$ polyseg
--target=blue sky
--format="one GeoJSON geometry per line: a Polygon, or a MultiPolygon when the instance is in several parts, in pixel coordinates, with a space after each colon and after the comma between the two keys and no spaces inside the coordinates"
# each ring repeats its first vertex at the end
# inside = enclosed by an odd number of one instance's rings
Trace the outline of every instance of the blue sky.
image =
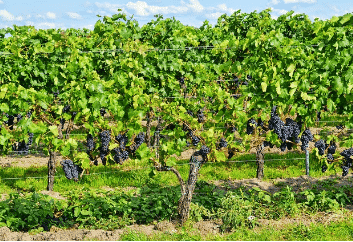
{"type": "Polygon", "coordinates": [[[249,0],[245,1],[231,0],[140,0],[54,0],[0,0],[0,28],[12,27],[14,25],[33,25],[38,29],[59,28],[63,29],[70,28],[84,28],[93,29],[95,23],[98,19],[97,14],[110,16],[116,13],[118,8],[122,9],[130,16],[134,16],[141,26],[153,19],[155,14],[162,14],[165,18],[174,17],[184,24],[199,27],[207,19],[211,24],[215,24],[219,16],[225,13],[229,15],[240,9],[243,12],[249,13],[255,10],[260,11],[267,8],[272,8],[272,17],[275,18],[293,9],[296,13],[305,13],[313,20],[317,17],[321,19],[329,19],[333,16],[340,16],[346,13],[353,12],[353,0],[336,0],[332,1],[324,0],[249,0]]]}

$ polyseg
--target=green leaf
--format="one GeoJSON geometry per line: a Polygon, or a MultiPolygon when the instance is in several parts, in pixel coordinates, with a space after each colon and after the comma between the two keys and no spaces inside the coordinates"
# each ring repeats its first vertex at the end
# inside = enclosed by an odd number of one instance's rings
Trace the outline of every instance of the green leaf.
{"type": "Polygon", "coordinates": [[[266,82],[262,82],[261,85],[262,91],[265,92],[266,92],[267,88],[267,83],[266,82]]]}
{"type": "Polygon", "coordinates": [[[289,76],[292,77],[295,69],[295,63],[294,65],[293,63],[289,65],[286,71],[289,72],[289,76]]]}
{"type": "Polygon", "coordinates": [[[216,149],[215,154],[215,156],[218,162],[219,161],[226,161],[227,159],[225,155],[222,151],[217,151],[216,149]]]}
{"type": "Polygon", "coordinates": [[[166,162],[166,166],[170,166],[171,167],[175,165],[176,165],[177,160],[173,155],[171,158],[170,156],[166,162]]]}
{"type": "Polygon", "coordinates": [[[50,126],[48,127],[50,131],[54,136],[58,136],[58,130],[57,126],[50,126]]]}

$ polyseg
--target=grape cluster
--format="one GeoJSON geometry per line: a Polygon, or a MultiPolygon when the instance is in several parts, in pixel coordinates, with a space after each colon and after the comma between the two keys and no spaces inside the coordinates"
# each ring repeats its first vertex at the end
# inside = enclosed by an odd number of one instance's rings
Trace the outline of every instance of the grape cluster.
{"type": "Polygon", "coordinates": [[[249,135],[253,133],[255,129],[256,125],[257,127],[257,122],[252,118],[248,120],[247,125],[247,129],[246,133],[249,135]],[[252,124],[254,125],[251,125],[252,124]]]}
{"type": "Polygon", "coordinates": [[[275,133],[279,136],[277,137],[282,137],[282,128],[284,125],[284,123],[277,114],[276,111],[277,107],[275,105],[272,109],[271,113],[271,117],[269,121],[269,128],[270,130],[274,130],[274,134],[275,133]]]}
{"type": "Polygon", "coordinates": [[[88,154],[91,161],[94,161],[94,165],[98,166],[98,161],[93,159],[92,154],[91,156],[91,152],[95,149],[95,146],[94,137],[90,134],[87,135],[86,143],[87,149],[86,153],[88,154]]]}
{"type": "Polygon", "coordinates": [[[198,122],[201,123],[203,123],[205,121],[205,117],[203,111],[199,110],[197,113],[198,122]]]}
{"type": "Polygon", "coordinates": [[[228,159],[232,158],[234,156],[234,152],[232,150],[228,150],[228,159]]]}
{"type": "Polygon", "coordinates": [[[346,176],[348,173],[350,167],[351,169],[352,164],[352,160],[351,157],[353,154],[353,148],[349,148],[351,149],[347,149],[341,152],[340,154],[344,157],[345,161],[343,165],[342,167],[341,165],[341,167],[343,171],[342,176],[346,176]]]}
{"type": "Polygon", "coordinates": [[[87,152],[90,152],[94,150],[95,146],[94,137],[90,134],[88,134],[87,137],[87,152]]]}
{"type": "Polygon", "coordinates": [[[200,141],[199,137],[195,136],[192,131],[189,131],[188,136],[190,136],[192,140],[192,144],[195,146],[197,146],[200,141]]]}
{"type": "Polygon", "coordinates": [[[191,110],[187,110],[187,114],[189,114],[192,118],[194,114],[193,113],[191,110]]]}
{"type": "Polygon", "coordinates": [[[227,141],[223,138],[222,138],[219,143],[219,145],[218,149],[225,148],[229,145],[228,144],[227,141]]]}
{"type": "Polygon", "coordinates": [[[319,152],[319,155],[324,155],[324,153],[326,149],[328,146],[325,141],[321,139],[322,140],[320,140],[315,143],[315,147],[318,148],[319,152]]]}
{"type": "Polygon", "coordinates": [[[25,141],[23,141],[19,142],[16,147],[15,143],[13,146],[13,151],[17,151],[22,154],[24,155],[28,155],[30,146],[32,145],[33,141],[33,135],[34,137],[33,133],[28,133],[29,136],[27,144],[25,141]]]}
{"type": "Polygon", "coordinates": [[[335,127],[339,130],[340,130],[344,128],[344,126],[345,125],[341,124],[335,127]]]}
{"type": "Polygon", "coordinates": [[[305,151],[308,147],[309,142],[313,140],[313,137],[309,129],[306,129],[303,133],[301,137],[301,141],[302,143],[301,147],[302,151],[305,151]]]}
{"type": "Polygon", "coordinates": [[[264,141],[263,145],[264,147],[268,147],[273,148],[273,144],[272,143],[268,141],[264,141]]]}
{"type": "Polygon", "coordinates": [[[7,113],[5,114],[8,119],[9,120],[3,122],[8,125],[10,130],[13,130],[14,118],[16,118],[12,115],[8,115],[7,113]]]}
{"type": "Polygon", "coordinates": [[[325,165],[322,165],[321,169],[322,167],[322,173],[326,172],[328,167],[324,164],[325,165]]]}
{"type": "Polygon", "coordinates": [[[284,123],[277,114],[276,111],[277,107],[275,105],[272,109],[271,113],[271,117],[269,121],[269,129],[274,131],[281,140],[282,142],[280,147],[281,151],[285,151],[286,149],[291,150],[293,146],[293,143],[299,143],[300,140],[298,136],[300,133],[301,129],[301,125],[289,118],[286,118],[286,122],[284,123]]]}
{"type": "Polygon", "coordinates": [[[132,153],[136,152],[136,151],[145,140],[145,134],[142,132],[140,133],[135,137],[134,141],[134,145],[130,147],[131,154],[132,153]]]}
{"type": "Polygon", "coordinates": [[[109,147],[110,139],[111,139],[110,132],[109,130],[104,130],[106,131],[102,131],[99,135],[101,142],[100,153],[100,157],[102,161],[103,165],[106,165],[106,158],[104,158],[108,155],[109,151],[109,147]]]}
{"type": "Polygon", "coordinates": [[[119,145],[120,149],[125,149],[125,147],[128,142],[128,137],[124,134],[125,135],[120,134],[116,136],[116,140],[118,141],[120,146],[119,145]]]}
{"type": "Polygon", "coordinates": [[[73,161],[69,160],[64,160],[61,162],[66,178],[70,180],[73,179],[71,178],[78,179],[79,174],[82,173],[83,169],[79,166],[73,163],[73,161]]]}
{"type": "Polygon", "coordinates": [[[103,107],[101,110],[100,108],[100,114],[103,118],[106,113],[106,111],[103,107]]]}
{"type": "Polygon", "coordinates": [[[336,148],[337,150],[336,143],[332,141],[331,140],[330,145],[328,148],[327,153],[332,155],[335,154],[336,148]]]}
{"type": "Polygon", "coordinates": [[[18,114],[16,115],[17,119],[17,122],[20,122],[21,121],[23,117],[22,114],[18,114]]]}
{"type": "MultiPolygon", "coordinates": [[[[63,115],[65,113],[68,113],[69,112],[71,107],[69,106],[71,105],[68,105],[64,107],[62,111],[63,115]]],[[[60,121],[60,123],[62,127],[61,127],[63,130],[64,126],[66,120],[63,118],[61,118],[60,121]]]]}
{"type": "Polygon", "coordinates": [[[195,152],[194,155],[194,156],[198,156],[201,155],[202,157],[203,162],[205,162],[207,159],[207,155],[210,151],[210,148],[206,147],[208,146],[203,145],[200,150],[195,152]]]}
{"type": "Polygon", "coordinates": [[[68,105],[64,107],[62,111],[62,113],[68,113],[69,112],[71,107],[69,106],[71,105],[68,105]]]}
{"type": "Polygon", "coordinates": [[[26,115],[28,119],[29,118],[30,118],[33,112],[33,110],[29,110],[26,115]]]}
{"type": "Polygon", "coordinates": [[[120,148],[116,148],[112,150],[115,152],[114,158],[113,156],[115,162],[118,164],[123,164],[123,162],[129,158],[129,156],[128,152],[120,148]]]}
{"type": "Polygon", "coordinates": [[[54,98],[57,98],[59,94],[59,90],[55,91],[57,92],[53,92],[54,98]]]}
{"type": "Polygon", "coordinates": [[[73,113],[72,111],[72,119],[74,119],[77,114],[78,113],[74,111],[73,113]]]}
{"type": "Polygon", "coordinates": [[[185,79],[186,78],[182,77],[179,79],[179,83],[181,86],[185,84],[185,79]]]}

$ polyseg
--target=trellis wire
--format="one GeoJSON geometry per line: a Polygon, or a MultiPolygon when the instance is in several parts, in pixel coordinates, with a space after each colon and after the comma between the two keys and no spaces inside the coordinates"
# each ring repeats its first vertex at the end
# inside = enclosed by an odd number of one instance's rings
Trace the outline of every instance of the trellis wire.
{"type": "MultiPolygon", "coordinates": [[[[145,167],[141,167],[127,170],[123,170],[104,172],[100,172],[87,174],[83,174],[83,176],[87,176],[101,174],[107,174],[121,172],[132,171],[151,168],[156,168],[159,166],[143,166],[145,167]]],[[[44,176],[40,177],[33,177],[13,178],[0,178],[0,180],[12,180],[29,179],[33,178],[34,179],[44,179],[48,177],[49,176],[44,176]]],[[[295,160],[305,160],[305,158],[288,158],[290,159],[284,158],[286,159],[271,159],[265,160],[266,162],[271,161],[278,161],[282,160],[286,161],[295,160]]],[[[235,163],[254,162],[258,160],[235,160],[233,161],[224,161],[227,163],[235,163]]],[[[180,166],[189,165],[193,164],[191,162],[187,162],[187,163],[176,164],[173,166],[180,166]]],[[[217,164],[214,162],[206,162],[202,164],[217,164]]],[[[65,177],[65,175],[57,175],[53,177],[65,177]]]]}
{"type": "MultiPolygon", "coordinates": [[[[238,46],[228,47],[224,48],[220,48],[215,46],[198,46],[194,47],[190,46],[189,47],[181,48],[154,48],[148,49],[145,51],[151,52],[156,51],[154,52],[161,51],[181,51],[202,50],[214,50],[212,49],[221,50],[227,50],[239,48],[238,46]]],[[[97,50],[83,51],[79,50],[78,53],[103,53],[108,52],[106,53],[121,52],[134,52],[132,51],[127,51],[123,49],[103,49],[101,50],[97,50]]],[[[286,46],[280,46],[281,48],[286,47],[294,48],[303,47],[317,47],[320,45],[314,44],[312,45],[306,45],[286,46]]],[[[38,52],[34,54],[59,54],[63,53],[67,53],[63,51],[59,52],[38,52]]],[[[13,55],[15,55],[13,53],[1,52],[0,51],[0,56],[13,55]]],[[[323,45],[324,48],[324,46],[329,46],[327,45],[323,45]]],[[[277,47],[273,47],[271,48],[275,48],[277,47]]]]}

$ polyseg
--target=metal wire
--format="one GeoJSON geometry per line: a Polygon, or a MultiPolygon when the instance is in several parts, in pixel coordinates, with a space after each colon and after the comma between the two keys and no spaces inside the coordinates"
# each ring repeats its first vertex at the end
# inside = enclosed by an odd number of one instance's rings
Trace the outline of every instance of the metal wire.
{"type": "MultiPolygon", "coordinates": [[[[48,177],[49,176],[44,176],[40,177],[34,177],[14,178],[0,178],[0,180],[14,180],[29,179],[33,178],[34,179],[44,179],[48,177]]],[[[125,171],[123,170],[117,170],[119,171],[100,172],[87,174],[83,174],[83,176],[87,176],[101,174],[107,174],[121,172],[126,172],[126,169],[125,171]]],[[[271,159],[265,160],[265,162],[272,161],[276,161],[283,160],[287,161],[294,160],[305,160],[305,158],[291,158],[289,159],[285,158],[283,159],[271,159]]],[[[224,161],[227,163],[238,163],[251,162],[258,161],[256,160],[239,160],[237,161],[224,161]]],[[[141,167],[127,170],[128,171],[133,171],[137,170],[153,168],[157,168],[157,166],[144,166],[146,167],[141,167]]],[[[179,166],[190,165],[194,163],[187,162],[189,163],[184,163],[176,164],[173,166],[179,166]]],[[[217,164],[214,162],[204,162],[206,163],[201,163],[204,164],[217,164]]],[[[55,175],[57,176],[52,176],[55,177],[66,177],[63,175],[55,175]]]]}
{"type": "MultiPolygon", "coordinates": [[[[146,51],[150,52],[165,51],[181,51],[202,50],[210,50],[214,49],[219,50],[227,50],[234,49],[238,48],[238,46],[222,48],[217,47],[213,46],[199,46],[195,47],[189,46],[191,47],[179,48],[155,48],[147,49],[146,51]]],[[[132,51],[127,51],[123,49],[104,49],[100,50],[96,50],[84,51],[79,50],[78,52],[81,53],[103,53],[124,52],[134,52],[132,51]]],[[[280,46],[281,48],[288,47],[292,48],[305,47],[317,47],[320,45],[314,44],[312,45],[306,45],[286,46],[280,46]]],[[[62,51],[60,52],[38,52],[34,54],[50,54],[57,53],[55,54],[67,53],[62,51]]],[[[13,55],[15,55],[12,53],[4,52],[0,52],[0,56],[13,55]]],[[[323,45],[325,47],[330,45],[323,45]]],[[[277,47],[273,47],[271,48],[275,48],[277,47]]]]}

